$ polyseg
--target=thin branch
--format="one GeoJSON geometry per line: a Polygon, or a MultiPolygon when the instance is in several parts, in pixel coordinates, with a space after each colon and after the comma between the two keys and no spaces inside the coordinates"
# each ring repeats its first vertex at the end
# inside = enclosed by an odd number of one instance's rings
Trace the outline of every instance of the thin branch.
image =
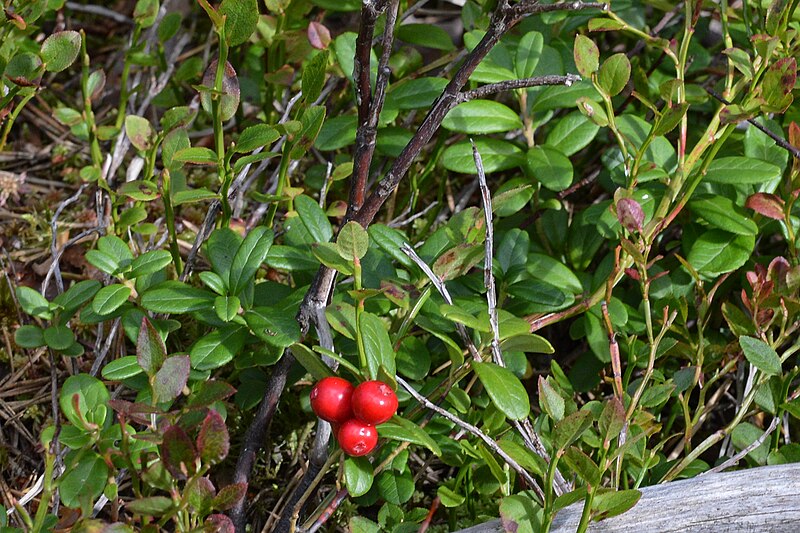
{"type": "Polygon", "coordinates": [[[51,236],[51,241],[50,245],[52,264],[42,285],[41,291],[43,295],[46,295],[50,278],[54,274],[58,294],[64,293],[64,287],[59,265],[59,261],[62,254],[67,245],[63,246],[60,254],[57,248],[57,225],[58,219],[65,208],[78,200],[82,195],[88,184],[84,183],[79,188],[74,194],[60,203],[54,213],[50,222],[51,236]]]}
{"type": "Polygon", "coordinates": [[[459,93],[457,99],[458,104],[471,100],[476,99],[503,92],[520,89],[542,86],[561,85],[569,87],[583,79],[577,74],[568,74],[563,76],[559,75],[549,75],[532,77],[498,82],[484,85],[480,87],[459,93]]]}
{"type": "Polygon", "coordinates": [[[362,5],[361,22],[357,39],[354,66],[354,79],[358,104],[358,126],[354,156],[353,174],[347,214],[349,218],[360,209],[366,195],[369,172],[376,144],[378,119],[383,105],[390,72],[388,65],[393,46],[395,26],[399,0],[390,0],[390,4],[384,1],[377,5],[373,2],[364,1],[362,5]],[[385,9],[386,20],[382,42],[382,52],[379,62],[374,96],[373,98],[370,77],[370,60],[375,22],[385,9]]]}
{"type": "MultiPolygon", "coordinates": [[[[285,386],[288,373],[295,360],[287,349],[277,364],[273,367],[273,371],[266,385],[264,397],[260,403],[259,408],[246,432],[234,473],[234,483],[247,483],[258,451],[266,437],[268,424],[274,414],[279,400],[285,386]]],[[[242,533],[246,532],[246,515],[245,504],[246,498],[242,498],[232,509],[229,514],[237,532],[242,533]]]]}
{"type": "MultiPolygon", "coordinates": [[[[484,279],[487,290],[487,304],[492,335],[491,347],[493,360],[496,364],[502,367],[506,366],[500,345],[499,326],[497,307],[496,285],[493,273],[493,257],[494,239],[491,195],[489,190],[481,157],[476,145],[471,139],[473,154],[476,167],[485,220],[485,246],[484,279]]],[[[543,443],[528,419],[521,421],[513,421],[513,425],[528,447],[549,462],[550,458],[543,443]]],[[[557,495],[569,492],[570,488],[560,471],[556,470],[556,476],[554,480],[554,489],[557,495]]]]}
{"type": "Polygon", "coordinates": [[[780,417],[774,417],[770,425],[762,435],[758,437],[755,441],[727,460],[721,464],[698,475],[703,475],[722,472],[727,469],[736,466],[742,458],[763,444],[766,440],[777,427],[780,421],[780,417]]]}
{"type": "MultiPolygon", "coordinates": [[[[449,305],[453,305],[453,301],[451,296],[444,283],[419,256],[412,247],[407,243],[403,243],[400,250],[404,253],[425,273],[444,300],[449,305]]],[[[473,359],[481,361],[482,359],[478,350],[463,324],[455,322],[456,329],[463,342],[467,347],[473,359]]]]}
{"type": "Polygon", "coordinates": [[[401,385],[408,393],[429,410],[433,411],[457,425],[467,432],[481,439],[494,453],[502,458],[510,467],[516,471],[535,492],[543,502],[544,497],[543,492],[534,478],[511,457],[503,451],[497,442],[483,432],[478,428],[466,422],[430,401],[415,390],[401,377],[397,376],[397,383],[401,385]]]}
{"type": "Polygon", "coordinates": [[[597,2],[585,2],[579,1],[548,4],[543,4],[536,0],[524,0],[524,1],[505,7],[508,13],[517,18],[521,18],[528,15],[559,11],[577,11],[589,9],[598,9],[602,11],[608,10],[608,4],[597,2]]]}
{"type": "MultiPolygon", "coordinates": [[[[800,149],[794,146],[761,124],[760,124],[753,119],[746,119],[746,122],[752,125],[758,129],[773,140],[777,145],[786,150],[793,156],[798,159],[800,159],[800,149]]],[[[731,102],[730,102],[710,88],[706,88],[707,93],[720,102],[726,105],[731,105],[731,102]]]]}

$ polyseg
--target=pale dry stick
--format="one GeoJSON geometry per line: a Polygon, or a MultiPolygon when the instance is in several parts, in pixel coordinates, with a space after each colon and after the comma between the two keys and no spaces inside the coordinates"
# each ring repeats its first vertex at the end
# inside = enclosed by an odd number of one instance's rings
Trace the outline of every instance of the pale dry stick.
{"type": "MultiPolygon", "coordinates": [[[[484,280],[487,291],[486,297],[492,336],[491,347],[493,360],[497,365],[502,367],[506,366],[500,345],[499,324],[497,309],[496,283],[493,273],[493,260],[494,238],[491,194],[487,182],[481,156],[474,142],[470,139],[472,146],[473,156],[476,167],[484,212],[485,226],[485,245],[484,280]]],[[[513,425],[528,447],[549,462],[550,458],[545,447],[527,417],[522,421],[513,420],[513,425]]],[[[557,496],[568,492],[572,489],[559,470],[555,468],[554,490],[557,496]]]]}
{"type": "Polygon", "coordinates": [[[88,185],[84,182],[74,194],[60,203],[56,209],[50,222],[51,236],[50,251],[51,249],[51,267],[42,285],[41,291],[43,295],[47,293],[50,277],[54,274],[58,295],[65,291],[59,265],[60,254],[57,249],[57,235],[58,229],[57,227],[58,219],[65,208],[79,199],[88,185]]]}
{"type": "MultiPolygon", "coordinates": [[[[407,255],[426,275],[448,305],[453,305],[453,301],[451,296],[444,283],[419,256],[410,244],[404,242],[400,250],[407,255]]],[[[455,325],[458,333],[474,360],[481,361],[482,358],[477,348],[468,333],[464,325],[456,322],[455,325]]]]}
{"type": "MultiPolygon", "coordinates": [[[[50,278],[52,277],[58,268],[58,264],[66,249],[82,241],[94,233],[98,233],[102,234],[104,232],[104,228],[98,226],[83,231],[68,241],[59,249],[55,252],[50,266],[43,282],[41,291],[44,295],[48,288],[50,278]]],[[[61,290],[60,292],[63,292],[63,284],[61,290]]]]}
{"type": "Polygon", "coordinates": [[[709,474],[722,472],[727,469],[738,465],[739,461],[752,451],[761,446],[775,429],[777,428],[780,421],[780,417],[774,417],[770,425],[761,436],[758,437],[755,441],[721,464],[714,467],[705,472],[700,473],[699,476],[709,474]]]}
{"type": "Polygon", "coordinates": [[[517,472],[534,491],[541,500],[544,501],[544,493],[534,478],[500,447],[498,443],[478,428],[464,421],[442,408],[438,406],[419,393],[402,378],[397,376],[397,383],[403,387],[407,392],[426,408],[440,415],[483,441],[495,454],[499,456],[513,469],[517,472]]]}
{"type": "Polygon", "coordinates": [[[73,11],[82,12],[100,16],[110,19],[123,24],[131,25],[135,22],[130,18],[114,10],[109,9],[100,5],[95,5],[89,4],[85,5],[77,2],[65,2],[65,7],[73,11]]]}

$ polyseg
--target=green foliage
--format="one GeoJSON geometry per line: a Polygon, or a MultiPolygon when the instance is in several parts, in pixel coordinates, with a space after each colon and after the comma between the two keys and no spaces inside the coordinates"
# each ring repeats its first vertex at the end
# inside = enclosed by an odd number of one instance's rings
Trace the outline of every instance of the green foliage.
{"type": "MultiPolygon", "coordinates": [[[[666,7],[632,2],[606,11],[569,9],[530,17],[497,28],[493,2],[466,1],[452,31],[403,18],[410,5],[400,1],[394,46],[382,50],[387,16],[354,2],[320,0],[200,1],[185,13],[160,14],[159,0],[136,1],[128,33],[108,40],[63,2],[12,0],[0,29],[0,148],[23,153],[39,127],[25,106],[46,104],[63,144],[52,155],[52,180],[83,184],[82,193],[59,207],[35,203],[21,219],[54,238],[46,279],[27,272],[7,298],[24,319],[14,329],[15,350],[56,364],[60,425],[58,458],[52,428],[42,430],[45,477],[38,512],[17,524],[36,531],[55,527],[52,505],[56,492],[82,528],[94,528],[93,508],[102,494],[115,504],[98,518],[128,520],[128,527],[229,531],[233,523],[223,514],[260,495],[252,513],[259,527],[266,505],[292,500],[278,511],[286,521],[305,520],[298,497],[340,510],[328,519],[354,531],[417,531],[439,498],[431,530],[454,530],[499,515],[507,529],[543,532],[569,504],[582,509],[580,528],[634,507],[644,486],[699,474],[720,458],[746,449],[748,466],[800,461],[796,448],[766,430],[765,420],[791,415],[790,434],[796,438],[800,269],[797,249],[799,164],[786,150],[800,144],[794,100],[798,50],[795,6],[776,3],[767,9],[712,4],[713,17],[693,17],[690,4],[678,23],[651,35],[666,7]],[[307,395],[310,382],[335,374],[383,381],[398,392],[400,411],[379,428],[381,444],[371,457],[348,457],[314,441],[307,395]],[[271,432],[247,482],[217,487],[251,451],[249,424],[271,432]],[[298,462],[328,454],[318,480],[289,484],[298,462]],[[476,192],[474,144],[488,178],[488,191],[476,192]],[[540,75],[562,86],[501,84],[540,75]],[[451,417],[422,408],[411,393],[423,395],[451,417]],[[75,29],[48,34],[59,12],[75,29]],[[107,48],[113,48],[123,63],[106,74],[107,48]],[[368,36],[348,23],[366,18],[368,36]],[[75,246],[81,261],[62,255],[75,246]],[[79,238],[68,232],[93,225],[79,238]]],[[[14,265],[51,252],[26,231],[44,253],[14,255],[14,265]]],[[[10,189],[0,199],[21,210],[19,195],[10,189]]]]}

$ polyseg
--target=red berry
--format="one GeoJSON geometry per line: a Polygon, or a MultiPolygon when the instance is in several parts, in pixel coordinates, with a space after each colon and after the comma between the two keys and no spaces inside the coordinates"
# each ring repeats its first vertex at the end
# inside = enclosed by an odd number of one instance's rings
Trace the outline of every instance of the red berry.
{"type": "Polygon", "coordinates": [[[337,441],[345,453],[351,456],[362,456],[371,452],[377,444],[378,438],[377,431],[373,425],[368,424],[356,419],[350,419],[342,424],[337,433],[337,441]]]}
{"type": "Polygon", "coordinates": [[[343,378],[335,377],[326,377],[319,381],[312,389],[310,395],[310,401],[312,409],[318,417],[329,422],[336,423],[341,423],[352,418],[351,399],[354,388],[352,384],[343,378]]]}
{"type": "Polygon", "coordinates": [[[396,395],[392,389],[386,384],[380,381],[367,381],[358,385],[353,393],[351,401],[354,415],[360,420],[368,424],[377,425],[386,422],[396,413],[398,406],[398,400],[396,395]]]}

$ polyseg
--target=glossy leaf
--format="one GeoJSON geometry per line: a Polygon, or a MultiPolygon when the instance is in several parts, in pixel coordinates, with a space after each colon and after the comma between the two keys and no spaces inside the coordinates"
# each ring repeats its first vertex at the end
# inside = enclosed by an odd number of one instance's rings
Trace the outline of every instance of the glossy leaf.
{"type": "Polygon", "coordinates": [[[61,72],[70,66],[76,59],[80,50],[81,44],[81,35],[76,31],[69,30],[54,33],[45,39],[41,46],[40,52],[45,68],[48,72],[61,72]]]}
{"type": "Polygon", "coordinates": [[[768,375],[779,375],[781,372],[781,363],[780,358],[775,350],[770,346],[760,339],[747,336],[740,336],[739,342],[746,358],[751,364],[763,372],[768,375]]]}
{"type": "Polygon", "coordinates": [[[522,128],[522,122],[518,114],[504,104],[490,100],[475,99],[461,104],[449,111],[442,122],[442,127],[455,132],[475,134],[495,133],[509,131],[522,128]]]}
{"type": "Polygon", "coordinates": [[[228,286],[233,295],[238,295],[250,283],[266,257],[274,237],[273,231],[263,226],[259,226],[250,231],[239,247],[231,263],[228,286]]]}
{"type": "Polygon", "coordinates": [[[527,392],[517,377],[509,370],[493,363],[472,361],[471,365],[493,402],[499,410],[512,420],[521,420],[527,418],[530,412],[530,403],[527,392]]]}

